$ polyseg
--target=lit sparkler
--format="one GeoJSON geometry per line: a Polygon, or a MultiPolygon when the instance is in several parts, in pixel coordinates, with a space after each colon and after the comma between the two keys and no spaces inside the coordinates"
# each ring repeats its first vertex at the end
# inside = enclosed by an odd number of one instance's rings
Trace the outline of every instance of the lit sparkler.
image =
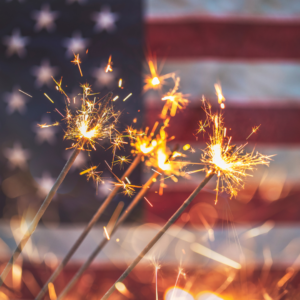
{"type": "Polygon", "coordinates": [[[128,157],[124,156],[117,156],[118,159],[114,161],[115,166],[117,164],[121,165],[120,166],[120,169],[122,169],[125,163],[126,164],[127,164],[131,162],[131,161],[128,157]]]}
{"type": "MultiPolygon", "coordinates": [[[[84,140],[87,146],[86,150],[89,150],[89,146],[95,149],[95,145],[98,140],[102,140],[106,138],[111,138],[113,133],[115,132],[115,125],[119,117],[120,113],[115,113],[111,104],[111,99],[112,93],[109,93],[106,98],[106,99],[100,102],[90,101],[86,96],[85,101],[82,105],[81,109],[74,114],[67,108],[67,115],[65,119],[67,123],[67,130],[64,137],[65,139],[74,140],[72,147],[81,147],[84,140]]],[[[86,92],[87,87],[85,85],[84,92],[87,96],[89,92],[86,92]]]]}
{"type": "Polygon", "coordinates": [[[187,96],[179,92],[177,92],[179,87],[180,79],[179,77],[175,77],[174,82],[175,80],[175,85],[173,89],[163,96],[162,100],[166,102],[162,110],[161,117],[166,119],[168,111],[170,111],[170,116],[174,117],[176,114],[177,109],[184,109],[187,105],[189,101],[183,97],[187,96]]]}
{"type": "Polygon", "coordinates": [[[252,174],[247,173],[249,171],[253,171],[257,165],[269,165],[269,162],[272,156],[263,155],[257,152],[245,153],[245,144],[239,146],[231,145],[231,137],[226,137],[226,129],[224,126],[223,117],[221,113],[212,114],[211,111],[210,106],[205,104],[204,109],[206,113],[207,120],[205,122],[206,126],[212,127],[213,134],[209,136],[209,142],[200,159],[202,164],[207,168],[189,172],[189,174],[196,172],[208,170],[212,170],[217,174],[216,195],[216,203],[217,201],[219,192],[227,192],[231,197],[236,196],[238,191],[244,187],[244,179],[252,174]]]}

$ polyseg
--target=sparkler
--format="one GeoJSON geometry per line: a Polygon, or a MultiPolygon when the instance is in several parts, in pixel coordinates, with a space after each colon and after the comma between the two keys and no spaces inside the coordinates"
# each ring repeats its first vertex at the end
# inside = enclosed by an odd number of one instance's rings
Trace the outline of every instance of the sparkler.
{"type": "MultiPolygon", "coordinates": [[[[115,130],[115,125],[118,120],[120,113],[115,113],[111,104],[112,93],[108,93],[106,97],[103,101],[99,103],[95,103],[87,98],[86,97],[80,111],[73,115],[67,107],[67,113],[65,119],[67,123],[67,130],[64,137],[65,139],[69,139],[74,141],[72,147],[78,147],[82,140],[82,139],[86,139],[87,151],[91,146],[94,150],[97,140],[101,140],[107,138],[111,138],[113,133],[115,130]]],[[[89,95],[90,91],[90,87],[84,86],[84,94],[89,95]]]]}
{"type": "MultiPolygon", "coordinates": [[[[204,98],[204,108],[206,115],[205,127],[212,127],[213,134],[209,136],[209,142],[200,159],[202,165],[205,165],[206,169],[209,168],[217,174],[216,195],[216,203],[217,201],[219,192],[227,192],[231,197],[236,196],[238,191],[244,187],[244,178],[252,175],[247,172],[249,171],[253,171],[257,165],[266,165],[268,166],[272,156],[263,155],[258,152],[254,153],[254,149],[251,153],[244,153],[246,144],[238,146],[229,144],[231,143],[231,137],[226,137],[226,129],[224,126],[223,117],[221,113],[212,114],[210,105],[206,103],[204,98]]],[[[206,170],[204,169],[188,172],[189,174],[206,170]]]]}
{"type": "Polygon", "coordinates": [[[207,173],[206,177],[204,179],[192,193],[184,202],[180,207],[166,223],[163,227],[157,234],[148,244],[142,251],[138,256],[130,265],[126,270],[119,278],[111,287],[107,292],[100,300],[104,300],[108,299],[115,289],[115,284],[124,280],[139,262],[148,252],[156,243],[163,235],[172,224],[179,218],[182,213],[191,202],[213,176],[214,172],[213,173],[212,171],[207,173]]]}
{"type": "Polygon", "coordinates": [[[187,105],[189,101],[183,97],[187,96],[182,94],[183,93],[177,92],[177,91],[179,87],[180,79],[179,77],[175,77],[174,82],[175,80],[175,85],[173,89],[163,96],[162,100],[166,102],[162,110],[161,116],[165,119],[167,116],[168,111],[170,111],[170,116],[174,117],[178,108],[180,109],[184,109],[187,105]]]}

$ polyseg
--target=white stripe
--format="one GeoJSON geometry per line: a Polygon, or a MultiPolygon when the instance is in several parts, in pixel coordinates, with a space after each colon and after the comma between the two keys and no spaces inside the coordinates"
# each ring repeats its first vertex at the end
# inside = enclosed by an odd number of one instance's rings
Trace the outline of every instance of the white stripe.
{"type": "MultiPolygon", "coordinates": [[[[198,254],[191,250],[191,245],[195,242],[228,258],[244,265],[262,265],[264,262],[263,249],[269,246],[274,265],[284,268],[293,264],[299,254],[300,240],[300,225],[283,226],[270,224],[256,228],[254,235],[251,225],[239,226],[233,229],[213,227],[214,241],[208,239],[208,232],[202,227],[197,228],[172,226],[153,248],[142,262],[149,266],[154,257],[160,264],[173,264],[178,267],[181,261],[184,267],[196,267],[209,268],[213,266],[220,266],[220,263],[198,254]],[[240,250],[235,238],[238,238],[241,246],[240,250]],[[186,254],[182,261],[182,248],[186,254]],[[245,257],[241,260],[241,249],[245,257]]],[[[130,263],[135,258],[162,226],[150,223],[139,226],[126,226],[119,229],[101,253],[96,258],[93,264],[106,263],[117,265],[130,263]],[[117,237],[120,241],[116,242],[117,237]]],[[[64,257],[82,231],[84,227],[64,226],[52,230],[39,225],[32,237],[33,242],[29,257],[25,255],[25,259],[41,263],[47,253],[52,253],[60,260],[64,257]]],[[[70,263],[83,263],[102,239],[103,226],[96,226],[84,241],[81,247],[77,250],[72,258],[70,263]]],[[[8,223],[1,223],[0,228],[0,236],[1,240],[0,257],[4,262],[9,256],[9,251],[13,250],[15,246],[10,228],[8,223]]],[[[299,267],[299,262],[295,267],[299,267]]]]}
{"type": "Polygon", "coordinates": [[[300,2],[296,0],[273,0],[269,1],[257,0],[216,0],[212,1],[204,0],[186,0],[182,1],[168,0],[146,0],[146,7],[145,11],[147,19],[159,19],[166,20],[169,18],[181,18],[195,16],[206,16],[208,15],[216,17],[236,17],[241,18],[245,17],[256,18],[273,18],[278,19],[299,18],[300,12],[300,2]]]}
{"type": "MultiPolygon", "coordinates": [[[[240,62],[208,60],[167,60],[163,67],[162,74],[176,72],[181,78],[181,91],[185,94],[189,94],[191,99],[199,102],[203,94],[210,99],[216,99],[214,84],[220,81],[224,95],[227,100],[226,104],[246,104],[246,106],[272,104],[270,105],[291,104],[300,104],[300,86],[299,82],[300,74],[300,63],[278,62],[269,63],[254,61],[240,62]]],[[[153,93],[149,92],[146,95],[146,101],[160,101],[158,97],[152,97],[153,93]]]]}
{"type": "MultiPolygon", "coordinates": [[[[250,152],[254,149],[264,155],[275,155],[270,162],[269,167],[265,166],[259,166],[253,172],[249,172],[250,176],[245,179],[245,189],[240,192],[237,198],[244,197],[248,195],[250,200],[257,189],[259,190],[261,198],[270,201],[278,200],[288,193],[293,188],[299,188],[300,176],[300,146],[261,145],[251,145],[251,143],[245,147],[245,152],[250,152]]],[[[201,182],[205,175],[204,171],[197,173],[191,174],[189,179],[182,178],[176,183],[170,178],[164,181],[167,186],[165,193],[176,190],[181,191],[185,191],[193,189],[201,182]]],[[[196,153],[191,153],[188,151],[181,151],[187,155],[187,161],[196,162],[196,163],[200,162],[200,157],[201,149],[206,149],[204,144],[197,143],[191,144],[192,148],[196,149],[196,153]]],[[[213,193],[216,186],[216,178],[214,178],[206,185],[205,189],[213,193]]],[[[192,165],[186,169],[188,170],[196,170],[204,167],[200,165],[192,165]]],[[[143,172],[143,177],[145,181],[150,175],[152,171],[143,172]]],[[[152,188],[158,191],[158,184],[152,188]]]]}

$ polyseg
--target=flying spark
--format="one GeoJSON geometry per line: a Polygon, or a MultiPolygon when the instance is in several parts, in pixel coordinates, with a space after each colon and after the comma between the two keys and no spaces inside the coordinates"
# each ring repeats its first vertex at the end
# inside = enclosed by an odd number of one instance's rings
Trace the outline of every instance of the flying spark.
{"type": "Polygon", "coordinates": [[[166,119],[168,111],[170,111],[170,116],[174,117],[176,114],[178,108],[180,109],[184,109],[187,105],[189,101],[183,97],[185,97],[186,96],[181,93],[177,91],[179,87],[180,79],[181,78],[177,77],[173,80],[175,81],[175,85],[173,89],[163,96],[162,100],[166,102],[162,110],[161,117],[166,119]]]}
{"type": "Polygon", "coordinates": [[[20,92],[32,98],[32,96],[25,92],[19,89],[20,92]]]}
{"type": "Polygon", "coordinates": [[[75,55],[74,53],[74,60],[72,61],[71,62],[78,66],[79,72],[80,70],[81,77],[83,76],[82,71],[80,65],[81,61],[79,57],[79,54],[75,55]]]}
{"type": "Polygon", "coordinates": [[[108,63],[105,70],[106,73],[111,72],[113,71],[112,66],[113,62],[112,64],[111,57],[112,57],[110,54],[109,58],[108,63]]]}
{"type": "Polygon", "coordinates": [[[45,92],[44,94],[53,104],[54,102],[45,92]]]}

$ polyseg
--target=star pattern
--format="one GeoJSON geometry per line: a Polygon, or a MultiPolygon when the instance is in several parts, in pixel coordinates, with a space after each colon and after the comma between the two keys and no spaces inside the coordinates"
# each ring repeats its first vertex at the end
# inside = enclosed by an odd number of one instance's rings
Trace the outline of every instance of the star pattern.
{"type": "Polygon", "coordinates": [[[55,77],[58,73],[58,67],[51,67],[48,59],[46,59],[41,62],[41,66],[33,66],[31,73],[36,77],[35,86],[38,88],[42,87],[44,85],[48,85],[49,87],[52,82],[53,84],[52,76],[55,77]]]}
{"type": "Polygon", "coordinates": [[[29,42],[29,38],[27,37],[22,37],[19,29],[14,29],[11,36],[5,36],[3,39],[3,43],[6,47],[7,45],[6,55],[10,57],[11,56],[14,54],[16,54],[21,58],[22,58],[26,55],[26,51],[25,47],[29,42]]]}
{"type": "Polygon", "coordinates": [[[55,178],[51,177],[51,175],[49,172],[45,171],[44,171],[41,178],[35,178],[37,185],[38,191],[37,189],[37,194],[42,197],[46,196],[53,186],[55,182],[55,178]]]}
{"type": "Polygon", "coordinates": [[[92,70],[92,75],[96,80],[96,84],[97,86],[111,88],[113,85],[115,81],[115,77],[117,74],[117,70],[114,70],[114,72],[105,72],[105,64],[102,64],[101,67],[97,68],[94,68],[93,72],[92,70]]]}
{"type": "Polygon", "coordinates": [[[28,101],[25,96],[18,91],[18,87],[15,86],[13,89],[12,93],[5,93],[4,96],[4,101],[7,103],[6,112],[10,115],[16,111],[17,111],[21,114],[25,114],[26,110],[26,104],[28,101]]]}
{"type": "Polygon", "coordinates": [[[79,32],[74,32],[74,35],[73,33],[72,38],[68,38],[64,39],[63,44],[63,46],[67,48],[66,55],[68,57],[72,57],[74,53],[78,54],[79,53],[85,52],[86,49],[89,43],[89,40],[85,38],[82,38],[81,33],[79,32]]]}
{"type": "Polygon", "coordinates": [[[23,170],[27,168],[27,161],[30,157],[30,151],[26,149],[23,149],[20,143],[19,142],[15,142],[13,148],[7,148],[3,150],[4,155],[8,160],[8,164],[11,169],[19,168],[23,170]]]}
{"type": "Polygon", "coordinates": [[[108,6],[104,6],[100,12],[94,13],[92,14],[91,19],[96,23],[94,27],[94,31],[96,32],[100,32],[105,30],[110,33],[111,32],[113,32],[116,28],[115,22],[119,19],[119,17],[117,13],[112,13],[109,7],[108,6]]]}
{"type": "MultiPolygon", "coordinates": [[[[49,143],[50,145],[54,145],[56,141],[56,136],[54,135],[58,132],[58,128],[56,127],[51,127],[41,128],[37,126],[37,124],[36,123],[33,127],[33,131],[36,133],[36,137],[35,139],[38,144],[41,144],[45,142],[49,143]]],[[[52,124],[51,120],[49,116],[44,116],[41,121],[40,124],[52,124]]]]}
{"type": "Polygon", "coordinates": [[[58,17],[59,13],[55,11],[51,11],[50,8],[49,4],[44,4],[41,9],[40,11],[33,11],[32,16],[32,18],[36,21],[35,28],[34,26],[35,31],[41,31],[44,27],[48,32],[52,32],[55,30],[56,26],[54,22],[58,17]]]}

